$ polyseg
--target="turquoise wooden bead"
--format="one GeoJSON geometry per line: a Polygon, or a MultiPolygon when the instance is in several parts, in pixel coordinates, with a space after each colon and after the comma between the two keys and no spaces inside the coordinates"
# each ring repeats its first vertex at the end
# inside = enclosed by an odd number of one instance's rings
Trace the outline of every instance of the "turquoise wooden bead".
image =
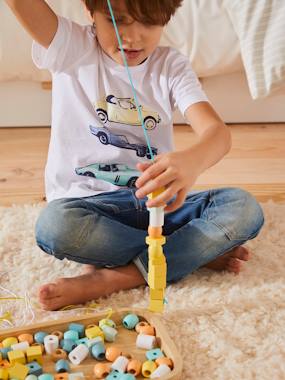
{"type": "Polygon", "coordinates": [[[57,361],[55,365],[55,371],[58,373],[67,372],[71,371],[70,370],[69,362],[67,360],[61,359],[57,361]]]}
{"type": "Polygon", "coordinates": [[[46,335],[47,337],[48,333],[41,331],[40,331],[34,334],[34,341],[37,343],[44,344],[44,339],[46,335]]]}
{"type": "Polygon", "coordinates": [[[69,331],[64,332],[64,339],[69,339],[74,341],[79,339],[79,333],[77,331],[71,330],[67,330],[69,331]]]}
{"type": "Polygon", "coordinates": [[[69,330],[73,330],[78,332],[79,336],[79,338],[83,338],[85,334],[85,326],[83,324],[75,323],[70,323],[68,327],[69,330]]]}
{"type": "Polygon", "coordinates": [[[86,337],[79,339],[75,341],[76,345],[83,344],[88,345],[88,343],[89,339],[86,337]]]}
{"type": "Polygon", "coordinates": [[[62,349],[68,353],[69,353],[77,346],[74,340],[68,339],[63,339],[60,341],[60,345],[62,349]]]}
{"type": "Polygon", "coordinates": [[[54,376],[52,374],[46,373],[44,373],[38,377],[38,380],[54,380],[54,376]]]}
{"type": "Polygon", "coordinates": [[[136,380],[136,377],[133,375],[128,373],[124,373],[122,374],[121,375],[120,380],[136,380]]]}
{"type": "Polygon", "coordinates": [[[110,373],[105,379],[106,380],[121,380],[121,378],[122,374],[116,371],[114,371],[110,373]]]}
{"type": "Polygon", "coordinates": [[[158,348],[154,349],[152,349],[147,351],[146,353],[146,357],[148,360],[155,361],[157,358],[164,357],[164,355],[162,351],[158,348]]]}
{"type": "Polygon", "coordinates": [[[37,375],[32,374],[28,375],[25,379],[26,380],[38,380],[38,377],[36,376],[37,375]]]}
{"type": "Polygon", "coordinates": [[[137,323],[139,323],[139,319],[137,315],[133,314],[129,314],[125,316],[123,320],[123,326],[128,329],[134,329],[137,323]]]}
{"type": "Polygon", "coordinates": [[[95,344],[91,347],[91,354],[96,360],[100,361],[105,360],[105,354],[106,350],[104,344],[101,342],[99,342],[95,344]]]}

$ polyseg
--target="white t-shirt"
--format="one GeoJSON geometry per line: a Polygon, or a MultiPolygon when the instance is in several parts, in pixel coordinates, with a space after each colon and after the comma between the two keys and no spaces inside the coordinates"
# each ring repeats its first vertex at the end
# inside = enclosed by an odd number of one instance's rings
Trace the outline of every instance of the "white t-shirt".
{"type": "MultiPolygon", "coordinates": [[[[32,52],[33,60],[37,67],[50,70],[53,79],[52,102],[52,120],[51,137],[45,175],[46,195],[48,201],[59,198],[70,197],[83,197],[117,189],[123,186],[132,186],[139,174],[136,169],[136,162],[150,160],[150,155],[133,97],[131,86],[125,67],[118,64],[105,54],[97,41],[94,28],[90,26],[82,26],[59,16],[58,30],[48,49],[33,41],[32,52]]],[[[152,149],[154,155],[173,150],[173,135],[172,112],[177,106],[183,114],[190,105],[207,99],[193,70],[187,57],[169,47],[159,47],[141,64],[130,68],[131,73],[152,149]]]]}

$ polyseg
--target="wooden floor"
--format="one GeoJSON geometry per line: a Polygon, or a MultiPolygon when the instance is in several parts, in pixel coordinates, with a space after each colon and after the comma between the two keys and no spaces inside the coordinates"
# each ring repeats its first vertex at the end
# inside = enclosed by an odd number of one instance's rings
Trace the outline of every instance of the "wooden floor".
{"type": "MultiPolygon", "coordinates": [[[[233,146],[231,152],[219,163],[201,175],[195,187],[197,189],[203,189],[211,187],[238,186],[250,191],[261,201],[272,199],[277,202],[285,202],[285,124],[277,124],[263,125],[231,125],[233,140],[233,146]]],[[[32,203],[44,201],[44,167],[47,154],[50,131],[50,128],[0,128],[0,206],[7,206],[14,204],[32,203]]],[[[175,126],[175,142],[178,149],[184,148],[194,140],[194,134],[188,125],[175,126]]]]}

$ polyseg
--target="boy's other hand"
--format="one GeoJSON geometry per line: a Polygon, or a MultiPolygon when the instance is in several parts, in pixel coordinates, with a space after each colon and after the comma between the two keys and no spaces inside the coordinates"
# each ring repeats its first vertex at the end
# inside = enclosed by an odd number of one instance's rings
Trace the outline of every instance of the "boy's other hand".
{"type": "Polygon", "coordinates": [[[197,165],[189,150],[186,151],[179,151],[157,155],[153,163],[138,163],[136,168],[142,172],[141,176],[137,179],[136,184],[137,190],[135,195],[139,198],[143,198],[152,192],[165,186],[165,191],[163,192],[154,199],[146,201],[147,207],[160,207],[169,204],[165,207],[165,211],[170,212],[174,211],[182,206],[191,187],[192,187],[200,173],[197,172],[197,165]]]}

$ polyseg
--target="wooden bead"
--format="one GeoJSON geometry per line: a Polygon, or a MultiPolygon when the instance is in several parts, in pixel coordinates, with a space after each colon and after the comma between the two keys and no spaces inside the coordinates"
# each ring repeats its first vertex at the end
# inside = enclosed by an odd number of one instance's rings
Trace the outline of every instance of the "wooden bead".
{"type": "Polygon", "coordinates": [[[59,349],[59,348],[55,350],[51,355],[52,360],[55,362],[61,359],[67,359],[67,354],[63,349],[59,349]]]}
{"type": "Polygon", "coordinates": [[[54,335],[58,337],[59,341],[62,339],[63,339],[63,333],[60,331],[54,331],[50,334],[53,335],[54,335]]]}
{"type": "Polygon", "coordinates": [[[107,376],[111,371],[111,364],[109,363],[97,363],[94,367],[93,371],[96,378],[101,379],[107,377],[107,376]]]}
{"type": "Polygon", "coordinates": [[[131,359],[133,360],[129,361],[127,368],[127,372],[135,376],[139,376],[141,372],[142,364],[139,360],[135,359],[131,359]]]}
{"type": "Polygon", "coordinates": [[[62,373],[59,373],[54,375],[54,379],[57,380],[68,380],[69,376],[70,375],[66,372],[62,373]]]}
{"type": "Polygon", "coordinates": [[[172,369],[173,369],[173,362],[170,358],[166,357],[160,357],[155,360],[155,363],[159,366],[163,364],[167,365],[168,366],[172,369]]]}
{"type": "Polygon", "coordinates": [[[162,227],[157,227],[149,226],[148,228],[148,232],[149,236],[153,238],[157,238],[161,236],[162,234],[162,227]]]}
{"type": "Polygon", "coordinates": [[[27,341],[29,344],[30,346],[34,341],[33,335],[24,333],[25,334],[20,334],[18,337],[18,341],[21,342],[27,341]]]}
{"type": "Polygon", "coordinates": [[[150,324],[145,321],[142,321],[140,322],[136,325],[135,329],[137,333],[140,333],[140,328],[144,326],[148,326],[150,324]]]}
{"type": "Polygon", "coordinates": [[[141,326],[139,333],[142,334],[146,335],[150,335],[154,336],[156,335],[155,332],[155,328],[153,326],[149,325],[147,326],[141,326]]]}
{"type": "Polygon", "coordinates": [[[39,346],[41,349],[42,353],[44,353],[44,345],[39,343],[34,343],[30,345],[32,346],[30,347],[39,346]]]}
{"type": "Polygon", "coordinates": [[[121,351],[118,347],[114,346],[109,346],[106,350],[105,355],[106,359],[111,362],[113,362],[121,355],[121,351]]]}

